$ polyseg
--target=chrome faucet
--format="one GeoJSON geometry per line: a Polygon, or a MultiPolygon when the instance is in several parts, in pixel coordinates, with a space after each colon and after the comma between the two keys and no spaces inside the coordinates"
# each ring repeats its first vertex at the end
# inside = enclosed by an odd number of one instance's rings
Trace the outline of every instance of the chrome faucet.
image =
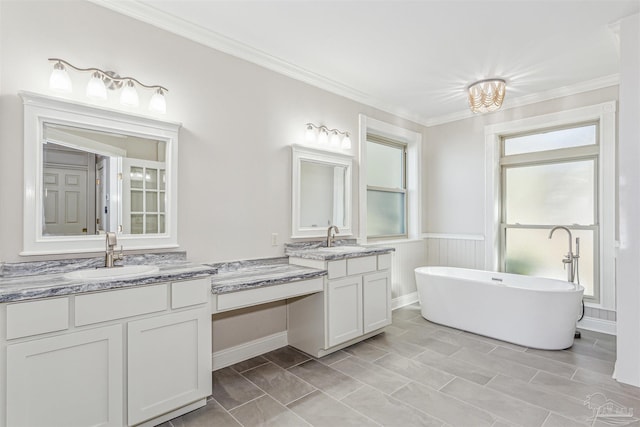
{"type": "Polygon", "coordinates": [[[335,239],[335,234],[339,233],[340,232],[337,226],[333,225],[332,225],[328,227],[327,232],[327,247],[332,247],[335,239]],[[332,234],[332,229],[334,232],[333,237],[332,234]]]}
{"type": "Polygon", "coordinates": [[[556,226],[551,229],[548,238],[551,239],[553,234],[557,229],[561,229],[566,231],[568,235],[568,252],[562,260],[564,267],[567,271],[567,280],[573,283],[578,276],[579,278],[578,267],[579,251],[580,239],[576,237],[576,254],[573,253],[572,242],[572,234],[568,227],[562,226],[556,226]]]}
{"type": "Polygon", "coordinates": [[[114,267],[114,262],[118,260],[122,260],[124,257],[121,246],[120,253],[115,253],[114,249],[117,244],[117,238],[115,232],[106,232],[106,240],[105,263],[105,267],[108,268],[114,267]]]}

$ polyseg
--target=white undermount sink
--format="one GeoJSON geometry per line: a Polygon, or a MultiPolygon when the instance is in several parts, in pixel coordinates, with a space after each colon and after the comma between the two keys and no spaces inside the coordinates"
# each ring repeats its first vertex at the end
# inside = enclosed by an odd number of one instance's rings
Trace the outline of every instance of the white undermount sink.
{"type": "Polygon", "coordinates": [[[109,268],[98,268],[73,271],[64,275],[65,278],[71,280],[86,280],[90,281],[103,280],[119,280],[139,277],[155,273],[159,271],[159,267],[151,265],[128,265],[126,266],[120,266],[109,268]]]}
{"type": "Polygon", "coordinates": [[[332,247],[322,247],[317,249],[317,251],[335,253],[341,253],[360,252],[368,250],[366,249],[368,248],[357,246],[334,246],[332,247]]]}

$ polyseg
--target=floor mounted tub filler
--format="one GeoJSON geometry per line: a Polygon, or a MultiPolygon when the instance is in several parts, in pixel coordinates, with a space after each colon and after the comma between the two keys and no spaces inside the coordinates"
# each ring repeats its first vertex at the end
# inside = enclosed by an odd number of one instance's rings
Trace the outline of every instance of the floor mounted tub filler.
{"type": "Polygon", "coordinates": [[[422,316],[429,321],[493,338],[532,348],[551,350],[561,350],[572,346],[577,320],[581,311],[581,302],[584,290],[582,286],[565,281],[513,274],[449,267],[419,267],[415,271],[422,316]]]}

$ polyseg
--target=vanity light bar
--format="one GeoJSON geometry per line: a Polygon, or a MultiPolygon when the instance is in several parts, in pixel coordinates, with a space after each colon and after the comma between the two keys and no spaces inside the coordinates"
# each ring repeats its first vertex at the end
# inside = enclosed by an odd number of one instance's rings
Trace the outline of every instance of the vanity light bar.
{"type": "Polygon", "coordinates": [[[164,94],[169,90],[161,85],[147,85],[132,77],[122,77],[111,71],[106,71],[96,68],[79,68],[60,58],[48,58],[49,61],[54,62],[53,70],[49,81],[49,85],[52,90],[68,93],[72,91],[72,86],[70,78],[66,70],[66,66],[80,72],[88,72],[92,74],[86,88],[86,95],[90,98],[105,100],[107,99],[107,89],[113,90],[121,89],[120,96],[120,103],[127,106],[137,107],[139,103],[138,93],[135,87],[137,85],[154,91],[149,103],[149,110],[158,113],[166,114],[166,102],[164,94]]]}
{"type": "Polygon", "coordinates": [[[308,143],[316,143],[322,146],[326,146],[328,145],[333,148],[341,148],[346,150],[351,149],[351,142],[349,132],[336,129],[330,129],[323,125],[318,126],[312,123],[307,123],[306,126],[305,138],[308,143]],[[344,137],[340,138],[342,134],[344,137]]]}

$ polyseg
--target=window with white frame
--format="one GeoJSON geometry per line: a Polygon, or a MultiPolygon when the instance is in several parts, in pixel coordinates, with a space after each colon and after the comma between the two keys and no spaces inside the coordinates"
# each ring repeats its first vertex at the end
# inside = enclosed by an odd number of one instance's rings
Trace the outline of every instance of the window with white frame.
{"type": "Polygon", "coordinates": [[[580,239],[579,260],[579,281],[585,287],[584,298],[595,302],[599,302],[599,238],[600,234],[599,183],[600,154],[598,122],[575,124],[561,128],[545,129],[502,137],[500,163],[501,184],[500,241],[500,265],[502,270],[507,272],[567,280],[567,274],[562,259],[569,249],[568,235],[560,229],[550,240],[549,231],[553,226],[562,225],[569,228],[573,236],[574,254],[576,237],[580,239]]]}
{"type": "Polygon", "coordinates": [[[417,132],[359,114],[359,214],[358,243],[363,244],[380,242],[386,244],[397,240],[416,239],[421,237],[422,217],[421,188],[422,134],[417,132]]]}
{"type": "Polygon", "coordinates": [[[366,154],[367,230],[367,238],[373,239],[382,238],[400,238],[407,237],[407,144],[388,138],[368,133],[366,141],[366,154]]]}

